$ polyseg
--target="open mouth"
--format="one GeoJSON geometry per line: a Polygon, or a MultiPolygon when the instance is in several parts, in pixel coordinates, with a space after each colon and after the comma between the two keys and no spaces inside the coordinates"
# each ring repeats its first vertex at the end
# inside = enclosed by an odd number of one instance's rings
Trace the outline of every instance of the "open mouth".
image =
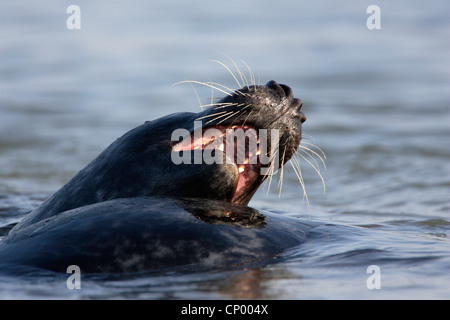
{"type": "Polygon", "coordinates": [[[242,125],[222,126],[217,126],[207,127],[194,132],[190,137],[186,137],[180,142],[174,145],[172,151],[187,151],[204,150],[203,155],[202,164],[223,163],[234,164],[239,172],[234,195],[230,201],[235,204],[247,204],[254,193],[264,178],[260,170],[263,166],[261,159],[262,156],[267,156],[266,147],[261,155],[261,145],[258,131],[252,125],[242,125]]]}

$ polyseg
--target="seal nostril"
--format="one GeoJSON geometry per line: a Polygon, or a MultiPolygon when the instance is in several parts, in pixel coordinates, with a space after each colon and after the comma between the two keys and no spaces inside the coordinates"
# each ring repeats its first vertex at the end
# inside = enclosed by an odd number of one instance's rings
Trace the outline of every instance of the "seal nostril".
{"type": "Polygon", "coordinates": [[[293,93],[292,89],[288,86],[283,84],[279,84],[275,81],[274,80],[270,80],[266,85],[274,90],[279,94],[281,98],[285,98],[292,99],[293,97],[293,93]]]}
{"type": "Polygon", "coordinates": [[[298,98],[299,102],[299,105],[297,109],[298,112],[300,116],[300,120],[302,124],[303,123],[306,121],[306,117],[302,111],[301,113],[301,109],[303,105],[303,102],[299,99],[298,98]]]}
{"type": "Polygon", "coordinates": [[[303,103],[301,99],[297,98],[294,98],[292,101],[292,105],[298,110],[296,111],[300,111],[302,107],[303,103]]]}
{"type": "Polygon", "coordinates": [[[306,120],[307,119],[305,115],[301,112],[299,112],[300,119],[301,123],[304,123],[306,120]]]}
{"type": "Polygon", "coordinates": [[[306,121],[306,117],[301,110],[303,105],[303,102],[300,100],[302,99],[294,98],[291,105],[291,108],[293,108],[293,111],[300,120],[301,122],[302,123],[306,121]]]}
{"type": "Polygon", "coordinates": [[[292,89],[288,86],[283,84],[278,85],[283,89],[284,93],[287,98],[291,98],[293,97],[293,93],[292,89]]]}
{"type": "Polygon", "coordinates": [[[276,91],[281,98],[284,98],[286,96],[286,92],[285,91],[282,87],[282,85],[278,84],[276,81],[272,80],[265,85],[268,87],[276,91]]]}

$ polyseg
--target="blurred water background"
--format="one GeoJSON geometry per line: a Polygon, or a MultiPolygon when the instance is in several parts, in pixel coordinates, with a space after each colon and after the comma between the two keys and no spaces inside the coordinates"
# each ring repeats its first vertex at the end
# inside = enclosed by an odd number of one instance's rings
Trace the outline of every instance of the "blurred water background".
{"type": "MultiPolygon", "coordinates": [[[[222,66],[209,60],[217,59],[235,69],[228,56],[232,57],[244,73],[249,72],[241,59],[249,65],[261,84],[272,80],[289,85],[297,96],[303,100],[305,142],[319,146],[326,155],[326,167],[315,157],[327,187],[324,195],[321,178],[305,160],[301,163],[306,184],[309,207],[294,171],[285,171],[281,197],[275,180],[269,189],[261,188],[250,203],[253,208],[324,222],[325,226],[312,232],[308,242],[287,252],[282,262],[257,268],[204,274],[164,274],[123,279],[86,279],[81,290],[67,290],[64,278],[50,274],[37,279],[15,281],[0,277],[0,298],[168,298],[373,299],[450,299],[450,4],[447,0],[393,1],[229,1],[142,1],[33,1],[17,0],[0,2],[0,236],[4,234],[27,213],[58,189],[120,135],[144,122],[174,112],[200,110],[196,94],[189,85],[172,85],[181,80],[215,81],[236,88],[234,80],[222,66]],[[373,3],[381,8],[381,30],[368,30],[366,8],[373,3]],[[81,8],[81,30],[68,30],[66,9],[73,3],[81,8]],[[369,290],[366,285],[368,265],[379,265],[381,272],[381,289],[369,290]]],[[[201,103],[209,103],[210,90],[197,87],[201,103]]]]}

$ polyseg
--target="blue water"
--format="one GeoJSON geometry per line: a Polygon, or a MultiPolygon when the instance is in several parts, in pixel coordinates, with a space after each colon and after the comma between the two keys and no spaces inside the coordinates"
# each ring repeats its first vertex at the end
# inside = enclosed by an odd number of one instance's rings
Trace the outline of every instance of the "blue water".
{"type": "MultiPolygon", "coordinates": [[[[63,2],[54,0],[42,2],[18,0],[0,3],[0,234],[4,234],[27,213],[58,189],[119,136],[143,122],[174,112],[200,110],[195,91],[188,85],[172,85],[183,80],[214,81],[236,88],[237,84],[226,69],[210,60],[220,60],[237,72],[228,56],[232,57],[242,72],[248,74],[247,63],[261,84],[273,79],[290,86],[302,101],[307,120],[304,125],[305,142],[318,146],[326,155],[325,166],[317,156],[308,160],[321,171],[326,187],[325,194],[321,178],[307,161],[302,160],[301,165],[307,193],[306,198],[293,170],[285,170],[281,194],[276,180],[261,188],[250,203],[253,208],[325,223],[322,227],[313,229],[307,242],[286,252],[278,263],[251,269],[236,269],[229,272],[149,275],[119,279],[84,278],[81,290],[67,290],[64,275],[44,274],[38,278],[15,280],[0,277],[0,298],[186,298],[391,299],[450,299],[450,139],[450,3],[446,1],[344,1],[319,0],[312,3],[286,1],[165,1],[63,2]],[[381,30],[368,30],[366,7],[375,3],[381,8],[381,30]],[[77,4],[81,9],[81,30],[67,30],[68,4],[77,4]],[[370,290],[367,286],[369,265],[380,266],[382,288],[370,290]]],[[[209,103],[211,90],[196,87],[201,103],[209,103]]]]}

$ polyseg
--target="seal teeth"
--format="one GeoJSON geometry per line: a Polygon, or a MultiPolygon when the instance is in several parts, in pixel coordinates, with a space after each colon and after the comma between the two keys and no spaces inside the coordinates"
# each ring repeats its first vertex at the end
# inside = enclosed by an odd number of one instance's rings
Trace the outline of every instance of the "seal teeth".
{"type": "Polygon", "coordinates": [[[242,173],[245,169],[243,165],[239,166],[238,171],[239,169],[239,173],[242,173]]]}
{"type": "Polygon", "coordinates": [[[223,152],[224,150],[224,144],[223,143],[218,146],[218,150],[219,150],[223,152]]]}

